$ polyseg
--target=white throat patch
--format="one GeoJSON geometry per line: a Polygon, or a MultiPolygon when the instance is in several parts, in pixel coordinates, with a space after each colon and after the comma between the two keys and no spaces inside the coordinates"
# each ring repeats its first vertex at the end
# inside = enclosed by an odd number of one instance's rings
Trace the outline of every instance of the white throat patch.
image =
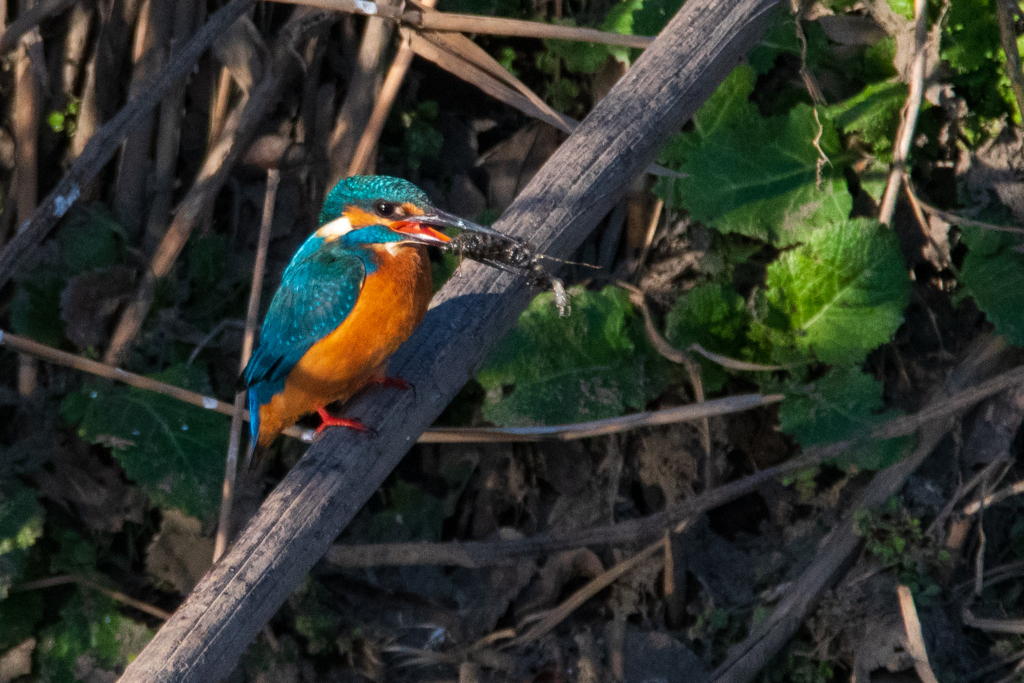
{"type": "Polygon", "coordinates": [[[332,241],[354,230],[348,217],[342,216],[320,227],[315,234],[327,241],[332,241]]]}

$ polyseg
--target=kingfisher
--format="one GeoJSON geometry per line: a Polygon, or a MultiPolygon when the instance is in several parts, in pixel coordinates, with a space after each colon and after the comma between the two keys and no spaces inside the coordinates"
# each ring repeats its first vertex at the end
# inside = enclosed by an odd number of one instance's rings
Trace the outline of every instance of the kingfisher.
{"type": "Polygon", "coordinates": [[[500,233],[440,210],[431,203],[424,192],[408,181],[388,176],[355,176],[339,181],[327,195],[315,230],[295,254],[285,271],[265,317],[259,341],[242,375],[248,394],[252,447],[265,447],[306,413],[318,412],[323,422],[318,430],[339,425],[365,432],[359,420],[334,417],[325,410],[330,403],[347,400],[372,381],[407,389],[405,381],[384,376],[387,360],[410,335],[427,311],[433,288],[427,245],[443,245],[451,239],[435,228],[452,227],[496,236],[500,233]]]}

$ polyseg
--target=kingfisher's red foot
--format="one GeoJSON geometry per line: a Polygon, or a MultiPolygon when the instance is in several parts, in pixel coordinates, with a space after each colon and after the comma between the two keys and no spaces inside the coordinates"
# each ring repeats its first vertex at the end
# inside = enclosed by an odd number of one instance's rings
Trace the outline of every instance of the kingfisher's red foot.
{"type": "Polygon", "coordinates": [[[332,427],[346,427],[362,433],[368,432],[368,428],[358,419],[339,418],[330,415],[324,407],[320,407],[317,411],[323,423],[317,428],[316,433],[318,435],[327,428],[332,427]]]}

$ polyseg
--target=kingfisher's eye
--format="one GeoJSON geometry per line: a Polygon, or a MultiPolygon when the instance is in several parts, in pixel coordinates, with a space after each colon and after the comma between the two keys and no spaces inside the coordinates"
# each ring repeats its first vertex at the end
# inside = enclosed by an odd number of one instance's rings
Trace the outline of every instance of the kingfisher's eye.
{"type": "Polygon", "coordinates": [[[375,210],[380,216],[387,217],[395,215],[398,211],[398,207],[396,204],[382,200],[378,200],[375,205],[375,210]]]}

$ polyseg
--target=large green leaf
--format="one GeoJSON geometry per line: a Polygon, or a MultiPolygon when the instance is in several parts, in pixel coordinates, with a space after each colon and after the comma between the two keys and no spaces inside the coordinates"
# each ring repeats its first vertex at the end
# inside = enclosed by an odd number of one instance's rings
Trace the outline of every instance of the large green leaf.
{"type": "MultiPolygon", "coordinates": [[[[666,319],[666,335],[669,342],[678,349],[684,349],[695,342],[710,351],[732,357],[740,357],[746,344],[746,335],[751,319],[744,300],[730,284],[713,282],[694,287],[679,298],[666,319]]],[[[706,391],[713,392],[722,388],[728,376],[725,370],[719,365],[700,357],[703,383],[706,391]]]]}
{"type": "Polygon", "coordinates": [[[868,219],[852,219],[826,226],[814,233],[805,245],[784,253],[768,267],[767,296],[770,305],[787,316],[794,345],[805,354],[812,354],[820,361],[832,364],[850,364],[862,361],[871,350],[890,339],[903,320],[903,311],[909,301],[909,277],[901,256],[897,239],[891,231],[868,219]]]}
{"type": "MultiPolygon", "coordinates": [[[[155,502],[162,506],[181,508],[189,514],[203,519],[211,517],[217,509],[229,428],[228,422],[223,416],[156,393],[116,384],[95,382],[66,398],[61,410],[69,421],[77,425],[80,436],[85,440],[109,446],[129,477],[138,483],[155,502]]],[[[161,381],[209,395],[210,388],[205,372],[193,366],[177,365],[153,377],[161,381]]]]}
{"type": "Polygon", "coordinates": [[[866,143],[872,147],[875,153],[883,155],[890,160],[901,109],[906,101],[907,93],[907,85],[901,82],[893,81],[869,85],[856,95],[828,109],[827,113],[838,127],[846,133],[855,133],[866,143]]]}
{"type": "Polygon", "coordinates": [[[1015,238],[1007,234],[970,227],[963,227],[963,240],[970,247],[961,270],[961,282],[964,287],[963,293],[972,297],[980,310],[984,312],[998,333],[1005,335],[1010,343],[1024,347],[1024,255],[1014,248],[1015,238]]]}
{"type": "Polygon", "coordinates": [[[36,491],[23,485],[17,479],[0,482],[0,598],[5,598],[10,588],[20,577],[22,566],[29,549],[43,533],[43,510],[36,497],[36,491]]]}
{"type": "Polygon", "coordinates": [[[803,103],[796,106],[786,115],[764,118],[748,100],[755,76],[749,66],[739,66],[694,118],[695,130],[675,136],[662,150],[660,162],[689,175],[682,179],[662,179],[657,189],[663,197],[673,187],[675,204],[689,210],[696,219],[723,232],[735,232],[786,247],[804,240],[819,224],[846,219],[853,204],[840,169],[842,161],[837,133],[831,121],[803,103]],[[821,161],[821,151],[828,157],[828,163],[821,161]],[[822,184],[820,190],[816,181],[820,173],[822,184]]]}
{"type": "MultiPolygon", "coordinates": [[[[779,418],[783,431],[792,435],[805,447],[867,437],[874,426],[893,416],[892,412],[883,414],[883,384],[853,365],[834,369],[820,379],[805,385],[785,388],[786,400],[780,405],[779,418]]],[[[901,459],[913,439],[896,439],[864,443],[856,446],[838,459],[839,464],[856,466],[862,469],[881,469],[901,459]]]]}
{"type": "Polygon", "coordinates": [[[588,292],[576,287],[571,292],[571,315],[560,319],[551,294],[540,294],[520,318],[519,325],[496,348],[478,379],[488,393],[483,411],[485,418],[501,425],[559,424],[598,419],[620,415],[630,408],[642,409],[667,386],[666,363],[650,346],[646,339],[641,318],[630,303],[626,293],[616,287],[608,287],[600,292],[588,292]]]}

